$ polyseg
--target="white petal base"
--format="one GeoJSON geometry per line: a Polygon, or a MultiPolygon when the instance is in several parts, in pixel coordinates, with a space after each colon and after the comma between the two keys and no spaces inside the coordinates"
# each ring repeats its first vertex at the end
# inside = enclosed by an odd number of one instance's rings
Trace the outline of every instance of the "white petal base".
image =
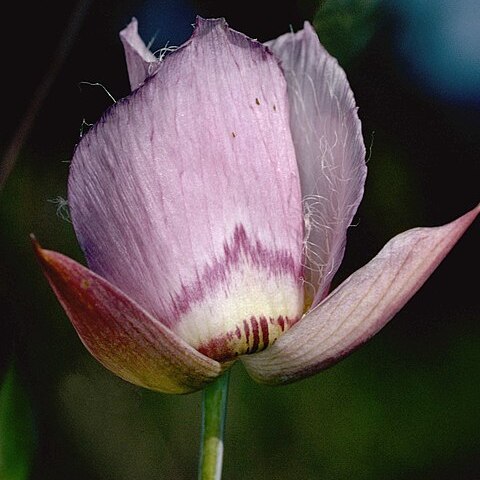
{"type": "Polygon", "coordinates": [[[303,310],[303,290],[299,279],[295,279],[289,274],[274,274],[256,266],[243,263],[228,272],[224,283],[218,283],[215,290],[208,294],[200,301],[190,306],[188,312],[184,313],[174,328],[175,333],[200,352],[209,357],[221,361],[227,360],[243,354],[256,352],[262,350],[272,343],[301,317],[303,310]]]}

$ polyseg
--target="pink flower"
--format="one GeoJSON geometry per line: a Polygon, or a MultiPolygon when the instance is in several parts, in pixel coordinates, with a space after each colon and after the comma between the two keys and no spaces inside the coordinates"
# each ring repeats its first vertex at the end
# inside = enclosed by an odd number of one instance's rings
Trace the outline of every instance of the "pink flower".
{"type": "Polygon", "coordinates": [[[290,382],[313,374],[341,359],[381,329],[425,281],[479,212],[477,208],[444,227],[412,229],[395,237],[373,259],[328,295],[329,286],[342,260],[347,231],[362,196],[366,172],[365,151],[357,109],[343,70],[321,45],[308,22],[301,32],[285,34],[265,46],[227,27],[225,21],[198,19],[191,39],[161,61],[150,53],[138,35],[135,19],[121,33],[133,93],[110,108],[77,145],[69,174],[69,204],[74,227],[90,269],[60,254],[35,246],[44,272],[85,346],[102,364],[127,381],[155,390],[179,394],[203,388],[239,358],[256,381],[274,384],[290,382]]]}

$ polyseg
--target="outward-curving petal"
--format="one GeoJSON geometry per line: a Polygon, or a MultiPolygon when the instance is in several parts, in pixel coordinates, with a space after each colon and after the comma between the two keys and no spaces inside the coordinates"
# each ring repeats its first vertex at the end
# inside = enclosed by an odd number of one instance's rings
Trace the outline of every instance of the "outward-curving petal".
{"type": "Polygon", "coordinates": [[[120,32],[120,38],[124,47],[129,79],[132,91],[138,88],[148,77],[154,73],[159,63],[159,59],[152,54],[138,34],[138,24],[136,19],[133,17],[128,26],[120,32]]]}
{"type": "Polygon", "coordinates": [[[290,123],[299,169],[306,216],[307,258],[307,278],[314,290],[313,307],[327,294],[330,283],[342,260],[346,241],[346,231],[352,220],[362,197],[366,173],[365,150],[354,98],[343,70],[321,45],[315,32],[307,21],[302,31],[286,34],[267,44],[280,61],[286,77],[291,110],[290,123]]]}
{"type": "Polygon", "coordinates": [[[222,373],[222,365],[215,361],[199,353],[153,318],[124,294],[105,280],[73,260],[61,254],[43,249],[34,241],[35,251],[49,282],[84,344],[93,356],[106,367],[122,378],[134,384],[154,390],[170,393],[188,393],[202,388],[222,373]]]}
{"type": "Polygon", "coordinates": [[[74,227],[91,269],[116,286],[199,351],[219,360],[261,349],[301,316],[303,309],[302,261],[303,219],[298,171],[288,123],[288,103],[285,80],[276,60],[265,46],[228,28],[224,20],[199,20],[192,38],[160,63],[158,71],[127,98],[116,103],[82,139],[72,161],[69,180],[69,203],[74,227]]]}
{"type": "Polygon", "coordinates": [[[347,279],[318,306],[309,313],[269,349],[256,355],[242,358],[252,377],[258,381],[273,384],[291,382],[311,375],[337,362],[361,344],[365,342],[389,321],[417,291],[473,221],[480,211],[479,206],[453,222],[440,227],[411,229],[390,240],[374,259],[347,279]]]}

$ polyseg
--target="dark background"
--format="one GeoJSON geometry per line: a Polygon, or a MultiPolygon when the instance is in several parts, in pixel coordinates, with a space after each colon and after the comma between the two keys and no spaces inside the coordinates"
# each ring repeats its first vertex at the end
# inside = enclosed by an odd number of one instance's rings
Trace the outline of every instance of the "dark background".
{"type": "MultiPolygon", "coordinates": [[[[38,114],[0,198],[0,376],[14,357],[21,387],[29,399],[35,427],[30,479],[113,479],[117,480],[195,478],[201,395],[169,396],[138,389],[111,375],[87,354],[38,269],[27,236],[33,231],[44,246],[83,261],[71,225],[57,215],[58,197],[65,198],[69,161],[83,121],[93,123],[112,102],[103,88],[79,82],[101,83],[115,99],[129,94],[129,86],[118,32],[136,15],[144,40],[155,37],[153,49],[179,44],[188,38],[196,13],[206,17],[226,16],[230,26],[264,42],[302,24],[304,19],[314,22],[322,41],[346,69],[359,109],[369,156],[365,196],[349,235],[346,256],[336,283],[368,261],[390,237],[413,226],[445,224],[478,203],[480,135],[480,10],[475,1],[437,2],[344,0],[275,2],[163,1],[91,1],[79,31],[38,114]]],[[[479,433],[480,335],[478,288],[478,221],[414,298],[379,335],[342,363],[312,378],[284,387],[266,387],[253,383],[238,364],[232,376],[225,448],[224,479],[292,479],[480,479],[479,433]]],[[[2,41],[3,93],[0,147],[6,151],[51,63],[76,3],[67,1],[58,5],[18,2],[8,7],[2,41]]]]}

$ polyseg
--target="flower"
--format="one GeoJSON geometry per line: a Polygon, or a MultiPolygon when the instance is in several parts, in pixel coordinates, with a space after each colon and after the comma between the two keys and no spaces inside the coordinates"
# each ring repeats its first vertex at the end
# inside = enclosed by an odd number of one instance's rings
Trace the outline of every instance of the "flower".
{"type": "Polygon", "coordinates": [[[420,287],[478,214],[478,207],[448,225],[410,230],[392,239],[375,258],[328,294],[330,283],[342,260],[347,231],[361,199],[366,174],[365,149],[354,99],[342,68],[323,48],[308,22],[301,32],[286,34],[264,45],[228,28],[223,19],[198,19],[192,36],[183,46],[161,60],[150,53],[138,35],[135,19],[121,33],[133,93],[111,107],[78,144],[71,164],[68,187],[70,211],[75,231],[90,269],[61,254],[34,245],[45,274],[86,348],[107,368],[131,383],[162,392],[185,393],[204,388],[239,358],[254,379],[268,384],[286,383],[311,375],[341,359],[377,332],[420,287]]]}

